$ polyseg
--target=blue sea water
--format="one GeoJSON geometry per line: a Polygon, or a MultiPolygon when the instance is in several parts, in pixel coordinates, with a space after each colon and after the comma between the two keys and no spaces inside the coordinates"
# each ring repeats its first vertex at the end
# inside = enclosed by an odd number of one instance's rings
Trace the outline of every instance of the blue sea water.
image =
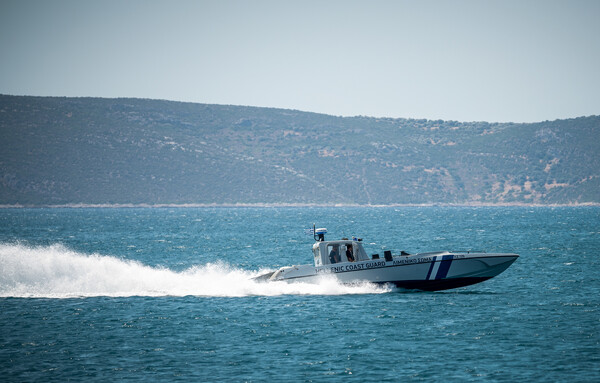
{"type": "Polygon", "coordinates": [[[316,208],[178,208],[0,209],[0,380],[5,381],[340,381],[560,381],[583,382],[600,381],[600,208],[452,207],[316,208]],[[312,238],[303,233],[314,222],[329,229],[328,239],[361,236],[369,254],[385,250],[419,252],[434,250],[485,250],[489,252],[517,252],[521,258],[500,276],[480,284],[441,292],[420,292],[368,285],[343,286],[330,279],[318,284],[255,283],[250,278],[283,265],[311,263],[312,238]]]}

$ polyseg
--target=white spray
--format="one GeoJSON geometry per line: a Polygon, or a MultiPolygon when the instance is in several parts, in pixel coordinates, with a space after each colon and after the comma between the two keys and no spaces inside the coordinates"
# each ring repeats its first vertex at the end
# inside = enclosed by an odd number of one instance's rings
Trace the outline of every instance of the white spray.
{"type": "Polygon", "coordinates": [[[261,270],[253,272],[232,267],[226,264],[208,264],[196,266],[180,272],[174,271],[167,268],[151,267],[135,261],[95,254],[87,255],[69,249],[61,245],[31,247],[18,244],[0,244],[0,297],[41,297],[58,298],[108,296],[118,297],[137,296],[213,296],[228,297],[292,295],[326,295],[383,293],[391,290],[367,283],[360,285],[341,285],[333,278],[324,278],[317,283],[255,282],[252,278],[268,270],[261,270]]]}

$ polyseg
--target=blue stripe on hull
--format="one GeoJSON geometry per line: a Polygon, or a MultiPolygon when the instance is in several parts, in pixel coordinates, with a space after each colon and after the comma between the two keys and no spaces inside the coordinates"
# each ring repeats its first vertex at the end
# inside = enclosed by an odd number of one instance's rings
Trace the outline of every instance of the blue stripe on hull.
{"type": "Polygon", "coordinates": [[[434,266],[435,265],[435,261],[431,262],[427,275],[425,279],[428,280],[429,280],[431,274],[434,266]]]}
{"type": "Polygon", "coordinates": [[[447,276],[451,263],[452,263],[453,255],[444,255],[435,278],[435,280],[443,279],[447,276]]]}

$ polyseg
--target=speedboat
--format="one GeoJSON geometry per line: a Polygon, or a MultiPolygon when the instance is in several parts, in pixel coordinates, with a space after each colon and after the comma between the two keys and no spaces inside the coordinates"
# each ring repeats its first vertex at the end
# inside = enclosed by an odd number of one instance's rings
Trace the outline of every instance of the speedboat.
{"type": "Polygon", "coordinates": [[[493,253],[462,251],[458,252],[442,251],[410,254],[403,251],[394,256],[389,250],[383,252],[383,259],[377,253],[369,257],[365,251],[360,238],[325,241],[326,228],[313,229],[312,231],[315,241],[312,247],[315,265],[296,265],[284,267],[272,272],[256,277],[257,281],[287,281],[314,282],[326,275],[333,276],[342,283],[347,284],[366,282],[381,284],[392,284],[400,288],[436,291],[462,287],[482,282],[498,275],[508,268],[520,256],[512,253],[493,253]]]}

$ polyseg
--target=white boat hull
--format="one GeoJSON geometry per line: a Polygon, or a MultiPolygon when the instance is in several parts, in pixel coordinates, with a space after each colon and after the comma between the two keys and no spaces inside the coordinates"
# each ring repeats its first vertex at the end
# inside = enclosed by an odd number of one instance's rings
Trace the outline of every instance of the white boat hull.
{"type": "Polygon", "coordinates": [[[261,279],[272,281],[291,281],[316,282],[322,275],[334,275],[341,283],[355,283],[366,282],[382,284],[393,284],[401,288],[434,291],[466,286],[485,281],[500,274],[505,270],[518,258],[518,254],[499,253],[495,254],[481,253],[460,253],[438,252],[418,254],[407,256],[397,256],[390,260],[377,259],[354,262],[344,262],[321,266],[304,265],[285,267],[261,279]]]}

